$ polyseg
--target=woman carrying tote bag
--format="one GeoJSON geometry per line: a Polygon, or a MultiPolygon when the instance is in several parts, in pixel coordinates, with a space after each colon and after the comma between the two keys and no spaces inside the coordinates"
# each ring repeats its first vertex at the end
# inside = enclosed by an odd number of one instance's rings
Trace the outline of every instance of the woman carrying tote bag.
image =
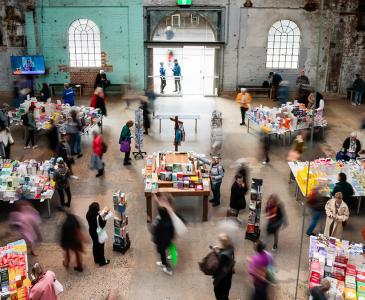
{"type": "Polygon", "coordinates": [[[130,120],[123,126],[120,136],[119,141],[120,147],[120,151],[125,153],[125,156],[123,165],[129,165],[131,164],[130,160],[131,160],[130,156],[131,148],[131,132],[130,128],[134,125],[134,122],[130,120]]]}
{"type": "Polygon", "coordinates": [[[102,266],[109,264],[111,260],[105,259],[104,252],[104,243],[106,238],[105,225],[106,225],[105,214],[99,214],[100,208],[99,203],[94,202],[90,204],[89,209],[86,215],[86,218],[88,222],[89,228],[89,233],[92,239],[93,245],[93,252],[94,262],[102,266]],[[103,243],[100,242],[104,239],[103,243]]]}

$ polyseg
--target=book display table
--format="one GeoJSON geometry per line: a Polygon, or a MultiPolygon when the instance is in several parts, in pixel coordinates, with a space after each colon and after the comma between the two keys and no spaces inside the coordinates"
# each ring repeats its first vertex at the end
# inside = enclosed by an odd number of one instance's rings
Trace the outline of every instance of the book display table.
{"type": "Polygon", "coordinates": [[[210,184],[209,173],[205,170],[195,154],[188,152],[167,152],[165,153],[158,153],[147,157],[145,168],[143,171],[145,176],[145,192],[146,202],[147,222],[151,222],[152,218],[152,194],[170,193],[172,196],[181,197],[195,197],[193,196],[203,197],[203,210],[202,221],[207,221],[208,217],[208,198],[210,194],[210,184]]]}

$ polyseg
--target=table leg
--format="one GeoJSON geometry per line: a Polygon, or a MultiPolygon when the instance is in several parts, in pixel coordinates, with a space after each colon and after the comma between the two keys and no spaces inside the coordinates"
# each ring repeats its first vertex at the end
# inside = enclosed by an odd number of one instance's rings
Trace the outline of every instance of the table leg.
{"type": "Polygon", "coordinates": [[[152,197],[150,196],[146,196],[146,203],[147,219],[147,223],[151,223],[152,221],[152,197]]]}
{"type": "Polygon", "coordinates": [[[51,216],[51,210],[50,203],[50,199],[47,199],[47,202],[48,214],[49,219],[51,216]]]}
{"type": "Polygon", "coordinates": [[[358,198],[357,213],[358,216],[360,214],[361,200],[361,196],[357,197],[358,198]]]}
{"type": "Polygon", "coordinates": [[[161,133],[161,123],[162,119],[159,119],[159,133],[161,133]]]}
{"type": "Polygon", "coordinates": [[[197,119],[195,119],[195,133],[197,133],[197,119]]]}
{"type": "Polygon", "coordinates": [[[208,220],[208,196],[204,196],[203,199],[203,212],[202,221],[205,222],[208,220]]]}
{"type": "Polygon", "coordinates": [[[247,133],[249,133],[250,125],[250,118],[248,118],[247,125],[247,133]]]}

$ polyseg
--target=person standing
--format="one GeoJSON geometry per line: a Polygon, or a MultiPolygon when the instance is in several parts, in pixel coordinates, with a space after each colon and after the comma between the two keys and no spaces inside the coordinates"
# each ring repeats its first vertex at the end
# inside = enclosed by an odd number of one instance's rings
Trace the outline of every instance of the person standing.
{"type": "Polygon", "coordinates": [[[33,103],[32,103],[29,108],[29,110],[27,114],[26,113],[27,122],[26,126],[27,132],[27,138],[26,143],[24,149],[30,149],[29,143],[31,142],[33,147],[31,148],[35,149],[39,147],[37,146],[39,145],[35,144],[35,133],[37,129],[35,120],[34,115],[34,111],[35,107],[33,103]]]}
{"type": "Polygon", "coordinates": [[[76,259],[76,265],[73,270],[80,272],[83,272],[82,260],[83,244],[85,240],[85,236],[82,229],[81,225],[77,217],[70,213],[66,213],[66,217],[64,222],[61,228],[61,246],[64,251],[64,259],[63,264],[65,268],[69,268],[71,252],[74,252],[76,259]]]}
{"type": "Polygon", "coordinates": [[[181,93],[181,68],[179,64],[177,59],[174,59],[174,65],[172,70],[175,82],[175,88],[174,92],[178,92],[181,93]]]}
{"type": "Polygon", "coordinates": [[[254,244],[254,247],[256,254],[250,257],[248,270],[250,275],[252,276],[254,287],[254,293],[252,299],[255,300],[268,300],[268,289],[270,282],[268,275],[270,272],[270,267],[274,264],[272,255],[269,252],[265,251],[266,245],[261,241],[259,241],[254,244]]]}
{"type": "Polygon", "coordinates": [[[356,78],[353,84],[354,94],[354,100],[352,103],[352,105],[357,106],[355,105],[359,106],[361,104],[362,98],[365,88],[365,84],[363,80],[359,74],[355,74],[356,78]]]}
{"type": "Polygon", "coordinates": [[[234,248],[231,240],[228,235],[223,233],[218,236],[219,245],[214,247],[214,250],[218,253],[219,263],[217,271],[215,275],[213,275],[213,280],[214,292],[216,300],[229,300],[229,293],[231,286],[233,273],[234,273],[235,258],[234,257],[234,248]]]}
{"type": "Polygon", "coordinates": [[[151,126],[150,115],[149,107],[149,103],[146,101],[141,101],[140,109],[141,107],[143,114],[143,120],[144,134],[147,135],[148,135],[148,130],[151,126]]]}
{"type": "Polygon", "coordinates": [[[199,156],[199,160],[206,164],[210,164],[210,169],[209,173],[211,181],[211,187],[213,195],[213,198],[209,201],[211,202],[213,207],[219,206],[220,204],[221,195],[220,193],[220,189],[224,175],[224,169],[222,165],[220,163],[219,157],[215,156],[214,156],[211,161],[205,158],[199,156]]]}
{"type": "Polygon", "coordinates": [[[307,204],[308,206],[311,210],[311,220],[309,225],[306,231],[306,235],[308,236],[315,235],[314,232],[313,232],[318,222],[322,216],[325,212],[325,206],[328,200],[328,198],[320,192],[321,186],[318,186],[311,191],[307,198],[307,204]]]}
{"type": "Polygon", "coordinates": [[[246,184],[242,175],[237,174],[235,177],[235,182],[232,184],[230,198],[230,216],[234,216],[237,217],[239,213],[239,211],[246,208],[246,203],[245,196],[248,190],[246,184]]]}
{"type": "Polygon", "coordinates": [[[296,83],[296,85],[298,89],[298,102],[301,103],[305,103],[308,96],[309,90],[308,92],[308,87],[310,83],[309,78],[305,75],[305,71],[303,68],[300,72],[300,74],[297,78],[296,83]]]}
{"type": "Polygon", "coordinates": [[[75,94],[71,86],[67,83],[65,83],[64,86],[64,90],[62,100],[63,98],[64,104],[69,104],[70,106],[74,106],[75,104],[75,94]]]}
{"type": "Polygon", "coordinates": [[[279,84],[279,86],[277,94],[277,99],[279,103],[278,104],[279,106],[284,105],[288,102],[289,96],[289,87],[288,89],[289,82],[287,81],[281,81],[279,84]]]}
{"type": "Polygon", "coordinates": [[[70,172],[66,165],[64,161],[60,156],[57,160],[57,167],[54,172],[53,180],[55,181],[55,186],[60,198],[61,208],[65,206],[70,208],[71,200],[71,195],[70,186],[69,182],[70,172]],[[68,201],[69,202],[65,203],[64,195],[64,191],[66,193],[68,201]]]}
{"type": "Polygon", "coordinates": [[[153,242],[155,243],[156,247],[162,261],[157,261],[156,264],[157,266],[161,267],[163,272],[171,276],[173,272],[167,260],[166,251],[174,237],[175,233],[174,227],[170,215],[165,207],[158,207],[158,215],[153,225],[152,224],[153,232],[153,242]]]}
{"type": "Polygon", "coordinates": [[[3,158],[8,159],[10,158],[11,148],[12,144],[14,144],[14,140],[12,136],[9,128],[2,127],[0,124],[0,156],[3,158]]]}
{"type": "Polygon", "coordinates": [[[341,192],[343,197],[343,199],[349,207],[354,207],[355,205],[353,197],[354,193],[354,190],[352,186],[348,181],[347,183],[347,178],[346,174],[342,172],[338,174],[338,182],[336,183],[332,193],[333,197],[337,192],[341,192]]]}
{"type": "Polygon", "coordinates": [[[48,270],[48,271],[44,272],[43,269],[39,263],[36,263],[32,268],[31,272],[34,277],[30,291],[29,300],[57,300],[58,298],[56,294],[55,287],[56,276],[54,272],[48,270]]]}
{"type": "Polygon", "coordinates": [[[108,80],[104,70],[100,70],[96,77],[94,87],[95,90],[97,87],[101,87],[104,90],[108,87],[110,86],[110,81],[108,80]]]}
{"type": "Polygon", "coordinates": [[[91,168],[97,170],[98,172],[95,177],[101,177],[104,173],[104,163],[102,159],[103,151],[103,139],[101,135],[96,131],[93,131],[93,135],[92,148],[93,151],[91,159],[91,168]]]}
{"type": "Polygon", "coordinates": [[[359,158],[359,153],[361,150],[362,145],[357,137],[357,133],[356,132],[352,132],[350,137],[346,138],[343,144],[342,149],[343,147],[342,152],[343,152],[345,156],[344,157],[345,160],[356,159],[358,156],[359,158]]]}
{"type": "Polygon", "coordinates": [[[83,156],[81,152],[81,139],[82,125],[80,119],[76,110],[72,110],[70,113],[70,119],[68,120],[67,127],[67,132],[70,136],[71,140],[71,146],[70,144],[71,150],[71,155],[77,154],[77,158],[81,158],[83,156]],[[76,147],[76,152],[75,150],[76,147]]]}
{"type": "Polygon", "coordinates": [[[40,93],[40,97],[39,97],[41,102],[47,102],[48,99],[51,98],[51,94],[50,89],[47,83],[43,83],[42,86],[41,92],[40,93]]]}
{"type": "Polygon", "coordinates": [[[94,202],[90,204],[86,217],[89,227],[89,233],[92,240],[93,246],[93,252],[94,262],[102,266],[109,264],[111,260],[105,259],[104,252],[104,243],[100,243],[98,238],[97,229],[98,227],[105,228],[106,222],[104,218],[106,213],[101,215],[100,212],[100,206],[98,202],[94,202]]]}
{"type": "Polygon", "coordinates": [[[119,139],[119,143],[121,146],[121,151],[124,152],[125,154],[124,161],[123,165],[129,165],[131,164],[130,160],[131,160],[130,156],[131,146],[131,132],[130,128],[134,125],[134,122],[130,120],[123,126],[119,139]],[[123,151],[122,150],[122,144],[123,144],[129,149],[123,149],[123,151]],[[127,147],[128,145],[126,144],[129,144],[129,147],[127,147]]]}
{"type": "Polygon", "coordinates": [[[248,92],[246,88],[241,88],[241,92],[237,94],[236,99],[236,103],[237,101],[240,105],[240,107],[242,122],[240,123],[241,127],[242,125],[246,125],[245,122],[245,116],[246,112],[249,108],[252,98],[250,94],[248,92]]]}
{"type": "Polygon", "coordinates": [[[330,237],[328,236],[335,237],[341,239],[342,237],[343,227],[344,223],[346,224],[349,218],[349,210],[347,204],[343,201],[342,197],[343,197],[341,192],[337,192],[334,197],[327,202],[325,207],[326,215],[327,215],[325,228],[324,235],[330,237]]]}
{"type": "Polygon", "coordinates": [[[271,194],[266,205],[265,211],[267,220],[267,234],[270,235],[274,234],[274,243],[272,248],[273,252],[277,250],[278,246],[279,233],[280,229],[283,225],[286,226],[286,217],[285,212],[283,206],[278,197],[276,194],[271,194]]]}
{"type": "Polygon", "coordinates": [[[159,70],[161,83],[160,86],[160,93],[163,94],[164,94],[164,90],[166,86],[166,70],[164,66],[164,63],[162,62],[160,62],[160,68],[159,70]]]}

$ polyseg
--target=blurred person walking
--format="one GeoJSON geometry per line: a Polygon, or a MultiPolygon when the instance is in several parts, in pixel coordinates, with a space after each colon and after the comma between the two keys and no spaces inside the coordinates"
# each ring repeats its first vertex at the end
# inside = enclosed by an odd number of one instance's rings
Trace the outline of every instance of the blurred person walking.
{"type": "Polygon", "coordinates": [[[131,160],[130,156],[131,148],[131,139],[132,137],[130,128],[134,125],[134,122],[130,120],[123,126],[120,136],[119,141],[120,147],[120,151],[125,153],[125,155],[123,165],[131,165],[130,159],[131,160]]]}
{"type": "Polygon", "coordinates": [[[34,115],[34,111],[35,107],[33,103],[32,103],[29,108],[29,110],[24,117],[23,121],[23,125],[26,127],[27,131],[27,138],[26,143],[24,149],[29,149],[32,147],[28,146],[31,141],[33,148],[34,149],[38,148],[38,144],[35,144],[35,134],[37,129],[35,120],[34,115]],[[27,124],[24,124],[24,120],[25,122],[27,124]]]}
{"type": "Polygon", "coordinates": [[[241,92],[237,94],[236,98],[236,102],[240,104],[241,117],[242,121],[240,124],[242,127],[242,125],[246,125],[245,123],[245,119],[246,111],[249,109],[252,98],[250,94],[248,92],[246,88],[241,88],[241,92]]]}
{"type": "Polygon", "coordinates": [[[95,177],[101,177],[104,173],[104,163],[102,159],[104,145],[103,138],[97,131],[93,131],[92,135],[93,135],[92,147],[93,153],[92,153],[90,165],[91,169],[97,170],[98,172],[95,177]]]}
{"type": "Polygon", "coordinates": [[[67,123],[67,132],[70,136],[70,139],[71,155],[77,155],[77,158],[81,158],[83,156],[81,152],[81,141],[82,125],[80,119],[76,110],[72,110],[70,113],[70,118],[67,123]]]}
{"type": "Polygon", "coordinates": [[[274,235],[274,243],[272,249],[274,251],[276,251],[278,247],[279,233],[282,226],[287,226],[287,221],[285,211],[283,205],[276,194],[271,194],[267,202],[265,210],[267,221],[267,235],[274,235]]]}
{"type": "Polygon", "coordinates": [[[238,217],[239,211],[246,208],[246,203],[245,196],[248,190],[246,183],[244,180],[243,176],[239,174],[235,176],[235,180],[231,187],[230,202],[230,209],[227,214],[227,217],[238,217]]]}
{"type": "Polygon", "coordinates": [[[65,83],[64,86],[64,90],[62,100],[63,98],[64,104],[69,104],[70,106],[74,106],[75,104],[75,94],[72,87],[67,83],[65,83]]]}
{"type": "Polygon", "coordinates": [[[152,226],[153,242],[155,243],[158,254],[159,253],[161,260],[156,262],[157,266],[161,267],[163,272],[171,276],[173,273],[171,266],[167,260],[166,251],[171,243],[175,235],[175,231],[172,220],[169,214],[167,208],[159,206],[158,209],[158,215],[155,220],[152,226]]]}
{"type": "Polygon", "coordinates": [[[325,209],[327,215],[325,228],[324,235],[328,237],[335,237],[341,240],[343,231],[343,226],[346,225],[349,218],[349,210],[347,204],[343,201],[343,197],[341,192],[337,192],[334,197],[329,200],[326,204],[325,209]]]}
{"type": "Polygon", "coordinates": [[[277,95],[278,105],[280,106],[284,105],[288,102],[289,98],[289,82],[287,81],[281,81],[279,84],[278,92],[277,95]]]}
{"type": "Polygon", "coordinates": [[[32,281],[32,285],[30,289],[30,293],[29,298],[31,300],[58,300],[56,293],[55,287],[56,277],[54,272],[49,270],[45,272],[39,263],[36,263],[32,268],[31,273],[34,278],[32,281]]]}
{"type": "Polygon", "coordinates": [[[63,224],[61,228],[61,237],[60,242],[61,246],[64,251],[64,257],[63,266],[68,269],[71,257],[71,252],[74,252],[76,259],[76,265],[73,270],[80,272],[83,272],[82,257],[82,253],[84,252],[83,248],[83,244],[86,239],[79,221],[77,217],[70,213],[66,213],[66,217],[63,224]]]}
{"type": "Polygon", "coordinates": [[[54,120],[54,119],[51,118],[50,121],[50,126],[48,130],[47,131],[48,145],[50,152],[51,150],[54,156],[58,156],[58,153],[57,153],[60,141],[59,140],[59,132],[54,120]]]}
{"type": "Polygon", "coordinates": [[[74,164],[74,158],[72,157],[72,153],[71,148],[69,142],[69,135],[65,133],[62,133],[60,142],[58,146],[58,157],[61,157],[66,164],[70,172],[70,178],[74,179],[78,179],[78,177],[73,175],[72,164],[74,164]]]}
{"type": "Polygon", "coordinates": [[[94,202],[90,204],[86,217],[89,227],[89,233],[92,240],[93,246],[93,254],[94,262],[102,266],[109,264],[111,260],[105,259],[104,252],[104,243],[99,243],[98,230],[99,227],[102,231],[106,225],[106,221],[105,217],[108,212],[105,211],[101,212],[99,203],[94,202]]]}
{"type": "Polygon", "coordinates": [[[41,102],[47,102],[48,99],[51,98],[51,92],[49,87],[47,83],[42,83],[42,87],[39,98],[41,102]]]}
{"type": "Polygon", "coordinates": [[[274,264],[273,257],[269,252],[265,251],[266,245],[261,241],[259,241],[254,244],[254,249],[256,254],[249,258],[249,263],[248,272],[252,277],[255,291],[253,295],[252,300],[268,300],[268,288],[271,283],[272,279],[271,269],[274,264]]]}
{"type": "Polygon", "coordinates": [[[303,68],[300,72],[300,74],[297,78],[296,83],[296,85],[298,89],[298,102],[301,103],[305,103],[307,100],[309,94],[308,87],[310,83],[309,78],[305,75],[305,71],[303,68]]]}
{"type": "Polygon", "coordinates": [[[281,75],[275,72],[270,72],[269,75],[270,87],[274,88],[273,89],[272,98],[274,101],[277,100],[279,88],[280,83],[282,82],[282,79],[281,75]]]}
{"type": "Polygon", "coordinates": [[[325,195],[321,193],[321,186],[317,186],[317,187],[313,189],[310,193],[307,198],[307,204],[308,206],[311,210],[311,220],[309,225],[306,231],[306,236],[317,235],[313,232],[318,222],[323,215],[324,217],[325,211],[325,206],[328,200],[328,199],[325,195]]]}
{"type": "Polygon", "coordinates": [[[229,300],[229,293],[231,286],[232,282],[232,278],[234,271],[235,259],[234,252],[234,248],[232,242],[230,238],[227,234],[222,233],[218,237],[219,244],[212,249],[218,253],[219,262],[217,270],[215,275],[213,275],[213,280],[214,292],[216,300],[229,300]]]}
{"type": "Polygon", "coordinates": [[[10,214],[9,221],[10,227],[15,229],[19,234],[26,242],[28,248],[29,248],[31,255],[36,256],[38,255],[34,251],[34,249],[36,242],[41,240],[41,234],[39,228],[41,223],[41,219],[37,210],[29,203],[25,201],[16,201],[16,210],[10,214]]]}
{"type": "Polygon", "coordinates": [[[104,88],[98,87],[95,90],[90,102],[90,107],[92,107],[96,109],[99,109],[101,113],[103,116],[107,116],[107,114],[105,102],[105,95],[103,89],[104,88]]]}
{"type": "Polygon", "coordinates": [[[70,172],[65,163],[61,157],[60,156],[57,160],[57,167],[54,172],[53,179],[55,182],[55,186],[60,198],[61,209],[66,206],[66,207],[70,207],[71,201],[71,195],[70,186],[69,182],[70,172]],[[65,193],[66,193],[68,201],[69,202],[65,203],[64,194],[65,193]]]}

